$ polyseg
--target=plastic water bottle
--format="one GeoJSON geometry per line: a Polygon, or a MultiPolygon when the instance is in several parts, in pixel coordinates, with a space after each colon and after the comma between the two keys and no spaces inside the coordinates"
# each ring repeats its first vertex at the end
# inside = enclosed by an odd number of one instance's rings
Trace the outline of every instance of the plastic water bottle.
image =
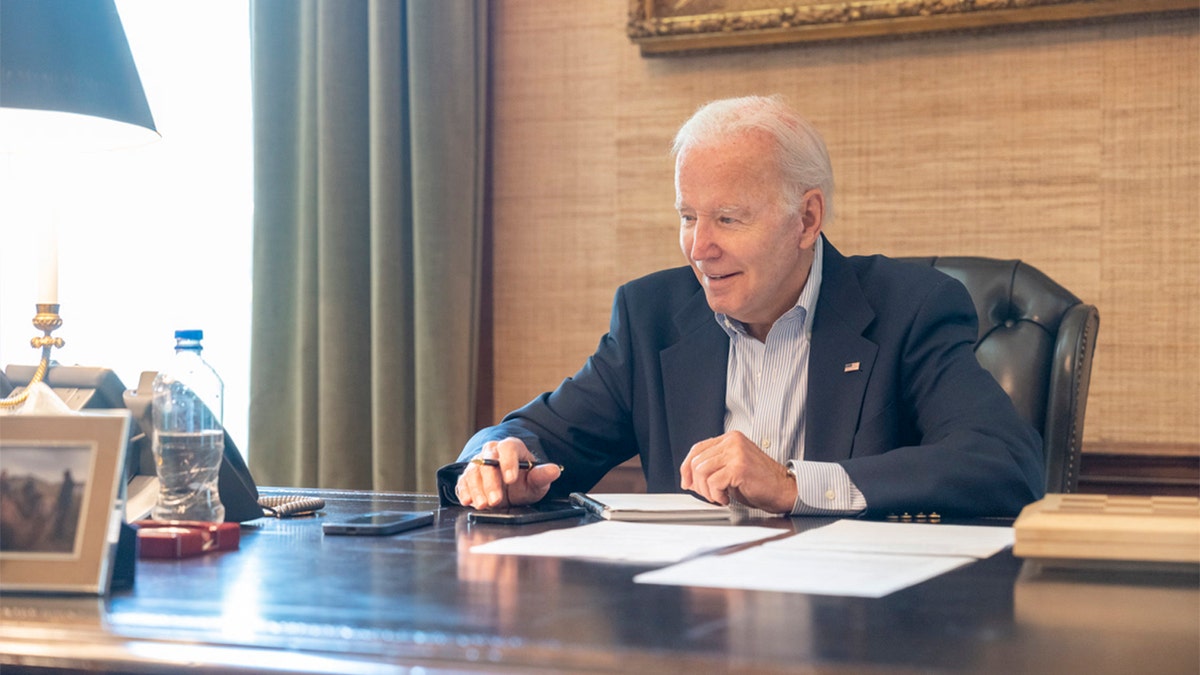
{"type": "Polygon", "coordinates": [[[218,478],[224,450],[223,409],[223,382],[214,370],[201,356],[203,330],[180,330],[175,332],[176,345],[174,362],[169,370],[158,373],[153,384],[152,414],[154,431],[152,446],[160,487],[157,502],[150,515],[156,520],[185,520],[223,522],[225,510],[218,493],[218,478]]]}

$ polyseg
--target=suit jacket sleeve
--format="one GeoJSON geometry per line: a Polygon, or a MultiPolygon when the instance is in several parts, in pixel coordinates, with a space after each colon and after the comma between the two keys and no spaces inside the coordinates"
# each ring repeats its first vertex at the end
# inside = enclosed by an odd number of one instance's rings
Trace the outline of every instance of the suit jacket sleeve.
{"type": "Polygon", "coordinates": [[[610,470],[636,453],[630,412],[631,380],[631,349],[624,286],[615,295],[609,331],[601,340],[596,351],[575,375],[563,381],[555,391],[542,394],[521,408],[508,414],[498,425],[482,429],[469,440],[459,458],[461,463],[476,454],[487,441],[518,437],[540,459],[561,464],[566,468],[562,477],[554,483],[547,497],[564,497],[572,491],[587,491],[610,470]]]}
{"type": "Polygon", "coordinates": [[[1020,418],[1006,393],[976,359],[973,348],[977,333],[977,320],[969,295],[959,282],[943,275],[932,284],[917,285],[918,292],[911,294],[912,310],[898,320],[880,318],[867,334],[876,338],[880,351],[853,435],[849,457],[840,462],[867,500],[869,515],[922,511],[961,516],[1014,516],[1024,505],[1042,496],[1045,482],[1040,438],[1030,425],[1020,418]]]}
{"type": "MultiPolygon", "coordinates": [[[[572,491],[588,491],[612,468],[639,453],[649,492],[680,492],[678,466],[694,443],[722,433],[728,338],[717,324],[691,268],[683,267],[653,273],[624,285],[615,293],[609,329],[583,367],[552,392],[541,395],[494,426],[481,430],[467,443],[459,460],[475,455],[485,442],[512,436],[522,439],[537,457],[565,465],[567,471],[552,485],[548,497],[563,497],[572,491]]],[[[439,471],[439,484],[458,477],[457,471],[439,471]]]]}

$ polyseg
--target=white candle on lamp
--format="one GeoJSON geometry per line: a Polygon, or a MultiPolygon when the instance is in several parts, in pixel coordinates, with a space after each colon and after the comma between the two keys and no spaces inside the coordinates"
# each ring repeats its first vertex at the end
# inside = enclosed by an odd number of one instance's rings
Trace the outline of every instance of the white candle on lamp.
{"type": "Polygon", "coordinates": [[[42,254],[40,257],[37,300],[37,304],[58,304],[58,248],[57,223],[52,223],[43,234],[42,254]]]}

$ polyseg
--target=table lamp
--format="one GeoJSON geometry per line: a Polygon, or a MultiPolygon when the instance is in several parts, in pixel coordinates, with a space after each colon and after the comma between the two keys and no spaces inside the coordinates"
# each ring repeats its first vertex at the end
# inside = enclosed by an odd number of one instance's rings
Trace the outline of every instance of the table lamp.
{"type": "MultiPolygon", "coordinates": [[[[136,145],[159,138],[114,0],[0,0],[0,152],[45,153],[63,150],[92,151],[136,145]]],[[[51,348],[64,346],[63,340],[50,334],[62,325],[57,297],[57,240],[52,234],[42,252],[34,327],[44,335],[32,338],[31,345],[41,351],[41,359],[33,378],[22,392],[0,401],[0,406],[12,407],[24,402],[33,384],[42,380],[50,366],[51,348]]]]}

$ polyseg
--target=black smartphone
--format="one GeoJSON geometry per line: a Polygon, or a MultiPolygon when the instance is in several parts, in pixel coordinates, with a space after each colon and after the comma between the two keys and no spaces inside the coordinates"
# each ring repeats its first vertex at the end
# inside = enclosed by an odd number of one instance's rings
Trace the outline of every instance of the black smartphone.
{"type": "Polygon", "coordinates": [[[469,523],[523,524],[563,518],[568,518],[585,514],[586,510],[567,502],[548,502],[522,506],[510,507],[506,509],[479,511],[472,511],[466,515],[469,523]]]}
{"type": "Polygon", "coordinates": [[[323,523],[323,533],[327,535],[388,535],[428,525],[434,521],[434,511],[408,512],[385,511],[366,514],[323,523]]]}

